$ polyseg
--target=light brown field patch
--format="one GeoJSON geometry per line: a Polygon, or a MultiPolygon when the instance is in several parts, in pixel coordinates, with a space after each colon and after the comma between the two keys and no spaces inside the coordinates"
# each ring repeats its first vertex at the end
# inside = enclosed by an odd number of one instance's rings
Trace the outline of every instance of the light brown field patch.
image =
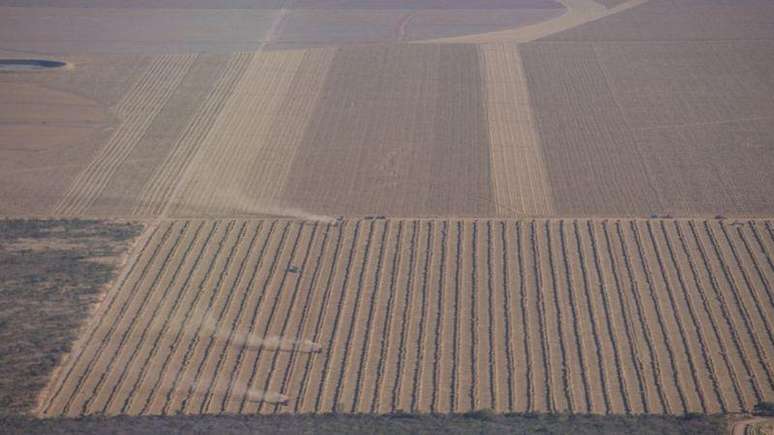
{"type": "Polygon", "coordinates": [[[168,212],[175,215],[229,215],[282,214],[281,189],[290,173],[290,167],[298,148],[312,109],[317,103],[321,84],[325,77],[331,61],[332,52],[328,50],[270,51],[255,53],[188,167],[178,182],[179,188],[173,195],[168,206],[168,212]]]}
{"type": "Polygon", "coordinates": [[[549,216],[553,214],[553,201],[543,160],[541,147],[530,102],[526,79],[518,49],[515,44],[483,45],[480,50],[486,92],[486,105],[489,134],[493,191],[495,206],[499,216],[528,215],[549,216]]]}
{"type": "Polygon", "coordinates": [[[195,60],[196,55],[182,55],[178,56],[168,55],[155,58],[133,86],[112,109],[119,122],[111,137],[85,169],[76,177],[61,200],[52,211],[55,215],[67,216],[83,215],[95,202],[117,171],[140,142],[156,116],[163,108],[195,60]]]}
{"type": "Polygon", "coordinates": [[[33,83],[18,83],[2,81],[0,85],[0,167],[0,213],[6,215],[43,213],[63,195],[68,181],[72,180],[87,163],[87,158],[97,150],[101,141],[105,139],[105,131],[114,122],[105,107],[96,101],[70,93],[55,90],[33,83]]]}
{"type": "Polygon", "coordinates": [[[327,223],[293,220],[187,220],[163,222],[153,229],[138,255],[107,296],[67,360],[63,362],[39,402],[38,413],[44,416],[98,414],[194,414],[302,412],[461,412],[482,408],[507,411],[637,414],[730,413],[750,410],[757,402],[773,399],[774,301],[769,290],[774,276],[774,222],[763,220],[379,220],[369,219],[327,223]]]}

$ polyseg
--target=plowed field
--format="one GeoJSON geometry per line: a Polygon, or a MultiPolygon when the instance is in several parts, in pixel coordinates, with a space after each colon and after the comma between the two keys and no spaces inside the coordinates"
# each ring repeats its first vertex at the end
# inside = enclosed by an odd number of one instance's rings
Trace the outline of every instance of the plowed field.
{"type": "Polygon", "coordinates": [[[152,228],[64,363],[55,373],[38,406],[40,415],[315,412],[460,412],[482,408],[509,411],[632,413],[737,412],[774,397],[772,365],[774,314],[774,222],[761,220],[385,220],[363,219],[335,223],[289,220],[199,220],[165,221],[152,228]]]}

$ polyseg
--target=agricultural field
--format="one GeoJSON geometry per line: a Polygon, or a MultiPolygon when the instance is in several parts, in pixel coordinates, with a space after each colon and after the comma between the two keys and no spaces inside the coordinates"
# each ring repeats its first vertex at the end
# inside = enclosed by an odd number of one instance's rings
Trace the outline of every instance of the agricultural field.
{"type": "Polygon", "coordinates": [[[566,424],[635,433],[634,425],[662,432],[718,430],[727,417],[734,427],[774,397],[774,6],[768,0],[32,0],[0,0],[0,219],[0,273],[0,299],[11,301],[0,315],[40,310],[23,329],[0,318],[0,331],[14,357],[3,369],[0,400],[13,415],[0,425],[102,424],[114,427],[185,421],[229,428],[243,416],[262,417],[244,424],[269,425],[285,416],[299,426],[384,423],[385,431],[428,427],[488,431],[544,430],[567,433],[566,424]],[[33,228],[89,227],[78,246],[100,256],[55,246],[44,253],[18,249],[14,224],[34,222],[33,228]],[[84,272],[82,293],[70,294],[75,278],[58,275],[62,268],[85,270],[99,274],[99,280],[84,272]],[[39,264],[46,277],[11,281],[24,264],[39,264]],[[40,353],[50,354],[28,379],[16,379],[40,353]],[[118,231],[122,244],[105,247],[102,232],[118,231]],[[57,306],[31,302],[35,297],[62,302],[57,306]]]}
{"type": "Polygon", "coordinates": [[[762,220],[389,220],[365,219],[337,223],[290,220],[179,220],[163,222],[151,230],[136,257],[86,328],[70,357],[56,372],[36,410],[43,416],[257,413],[390,413],[463,412],[488,408],[500,412],[547,412],[636,414],[733,413],[746,411],[774,394],[772,370],[774,302],[769,288],[774,275],[774,222],[762,220]]]}

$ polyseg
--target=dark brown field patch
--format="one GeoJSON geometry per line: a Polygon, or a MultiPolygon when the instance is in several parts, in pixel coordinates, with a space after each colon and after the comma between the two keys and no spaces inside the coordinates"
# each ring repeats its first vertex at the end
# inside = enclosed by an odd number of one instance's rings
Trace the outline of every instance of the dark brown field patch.
{"type": "Polygon", "coordinates": [[[337,53],[315,115],[310,122],[290,172],[291,176],[283,196],[288,203],[322,213],[383,214],[408,216],[489,214],[490,208],[488,137],[484,115],[478,55],[475,46],[391,46],[344,48],[337,53]]]}
{"type": "MultiPolygon", "coordinates": [[[[572,29],[546,37],[544,40],[563,41],[690,41],[753,40],[772,39],[772,17],[774,17],[774,3],[767,0],[725,0],[721,1],[707,0],[650,0],[636,7],[572,29]]],[[[604,0],[605,4],[616,3],[619,0],[604,0]]]]}
{"type": "Polygon", "coordinates": [[[588,44],[525,44],[521,51],[549,177],[558,214],[603,215],[636,215],[648,214],[661,208],[645,167],[633,136],[626,125],[626,121],[607,84],[602,70],[595,58],[593,47],[588,44]]]}
{"type": "Polygon", "coordinates": [[[547,164],[560,213],[652,215],[767,215],[774,212],[774,203],[768,194],[774,187],[774,181],[769,174],[774,158],[768,144],[773,134],[774,104],[770,97],[774,91],[774,45],[766,41],[730,41],[711,43],[676,42],[644,43],[599,42],[595,43],[528,43],[522,51],[547,164]]]}

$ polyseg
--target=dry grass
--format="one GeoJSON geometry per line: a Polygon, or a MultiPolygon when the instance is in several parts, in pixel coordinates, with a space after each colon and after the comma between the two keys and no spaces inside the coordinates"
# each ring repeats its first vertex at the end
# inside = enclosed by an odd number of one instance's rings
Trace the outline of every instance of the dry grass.
{"type": "Polygon", "coordinates": [[[113,276],[126,251],[128,242],[139,233],[139,226],[129,224],[79,221],[0,220],[0,304],[3,308],[0,312],[0,414],[28,412],[33,406],[38,392],[44,387],[51,373],[70,349],[82,324],[94,305],[101,299],[103,287],[113,276]]]}

